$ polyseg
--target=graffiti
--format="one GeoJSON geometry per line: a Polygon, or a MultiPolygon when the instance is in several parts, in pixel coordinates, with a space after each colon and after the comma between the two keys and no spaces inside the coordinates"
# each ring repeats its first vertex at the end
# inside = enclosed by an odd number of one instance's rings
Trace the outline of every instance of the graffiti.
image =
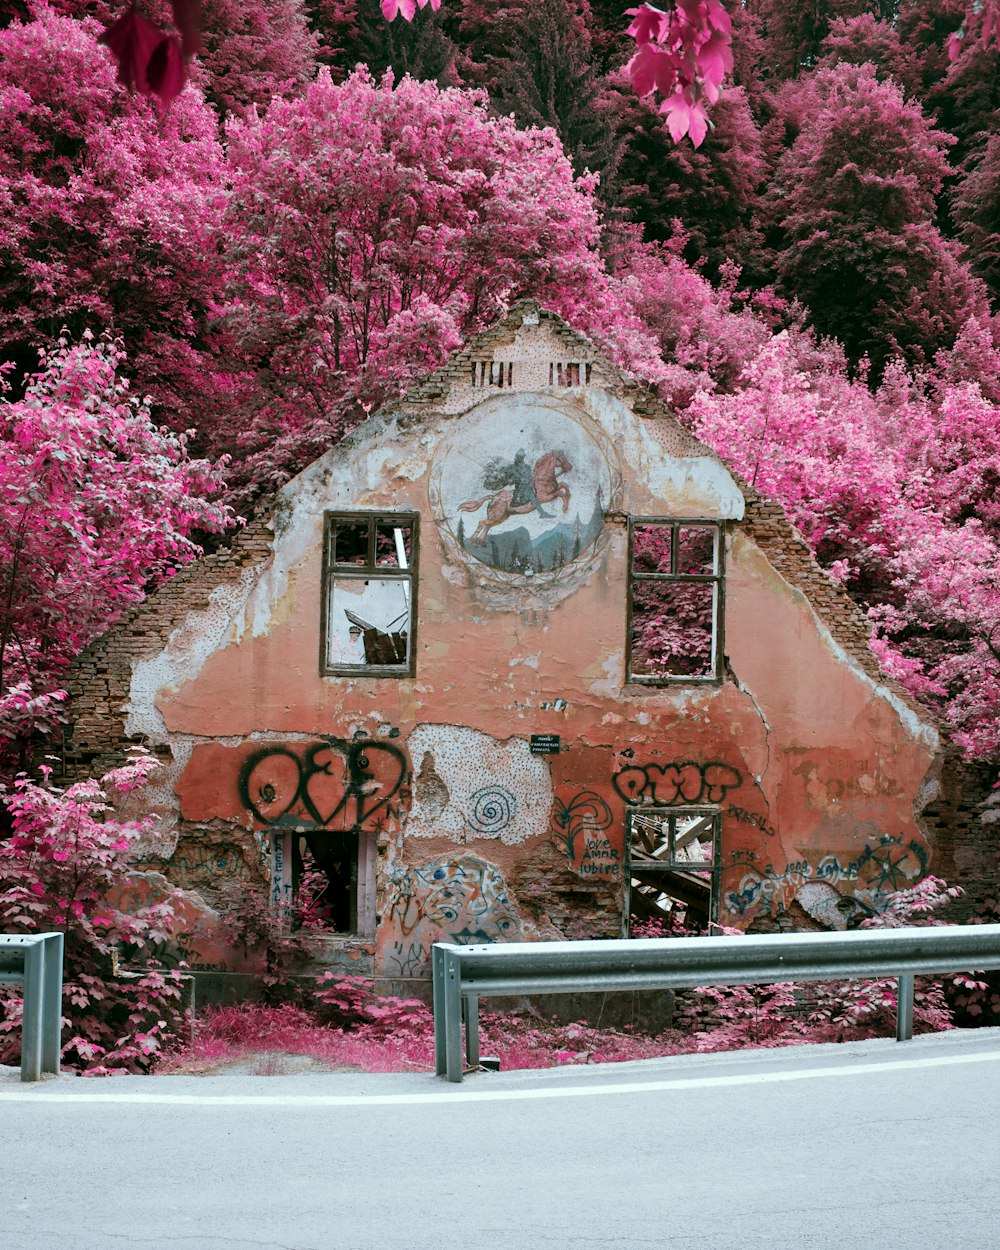
{"type": "Polygon", "coordinates": [[[757,859],[757,852],[753,850],[741,849],[737,849],[730,852],[730,859],[733,864],[754,864],[757,859]]]}
{"type": "Polygon", "coordinates": [[[532,756],[528,742],[516,737],[502,742],[485,733],[463,726],[439,724],[416,726],[408,736],[408,747],[416,772],[412,806],[407,819],[407,838],[449,838],[462,845],[478,838],[494,838],[509,846],[546,834],[552,801],[552,781],[546,759],[532,756]]]}
{"type": "Polygon", "coordinates": [[[929,861],[927,850],[916,839],[904,844],[903,836],[883,835],[876,844],[867,844],[855,858],[843,863],[835,853],[822,857],[815,866],[805,859],[790,862],[781,873],[776,873],[770,863],[761,871],[755,868],[743,876],[737,890],[726,895],[725,904],[730,914],[743,915],[757,906],[775,916],[787,910],[799,890],[809,882],[821,882],[832,886],[849,883],[875,901],[920,879],[926,872],[929,861]]]}
{"type": "Polygon", "coordinates": [[[611,809],[601,797],[592,791],[582,791],[567,802],[556,795],[554,802],[554,809],[551,819],[554,843],[571,859],[575,860],[577,856],[577,838],[582,834],[601,832],[611,827],[613,820],[611,809]]]}
{"type": "Polygon", "coordinates": [[[732,914],[744,915],[748,909],[759,904],[775,915],[783,913],[790,904],[799,888],[809,881],[814,872],[807,861],[800,861],[790,864],[782,873],[776,873],[769,863],[761,873],[755,870],[741,879],[738,890],[726,896],[726,908],[732,914]]]}
{"type": "Polygon", "coordinates": [[[412,941],[404,946],[404,942],[398,940],[393,942],[391,951],[387,954],[385,962],[386,971],[391,975],[409,978],[420,976],[425,960],[425,951],[419,942],[412,941]]]}
{"type": "Polygon", "coordinates": [[[628,804],[648,803],[666,805],[705,802],[720,804],[728,791],[739,787],[742,782],[741,773],[728,765],[717,762],[702,764],[690,762],[674,762],[662,766],[651,763],[644,766],[631,765],[619,771],[613,778],[614,788],[628,804]]]}
{"type": "Polygon", "coordinates": [[[497,786],[488,786],[480,789],[471,795],[471,813],[466,816],[467,823],[475,832],[488,836],[497,836],[509,826],[516,813],[516,796],[507,790],[497,786]]]}
{"type": "Polygon", "coordinates": [[[386,819],[397,814],[390,803],[403,786],[407,771],[406,757],[399,748],[388,743],[368,740],[346,741],[331,738],[308,746],[300,753],[286,745],[266,747],[250,755],[243,764],[238,782],[241,801],[261,825],[282,828],[306,827],[373,830],[383,827],[386,819]]]}
{"type": "Polygon", "coordinates": [[[902,836],[884,835],[876,848],[868,844],[856,859],[842,865],[837,855],[829,855],[820,860],[816,870],[817,879],[832,883],[863,880],[867,888],[886,893],[904,888],[926,873],[929,859],[926,849],[914,839],[904,846],[902,836]],[[916,873],[911,863],[916,859],[916,873]]]}
{"type": "Polygon", "coordinates": [[[735,805],[729,805],[726,809],[726,814],[738,822],[755,827],[767,837],[776,836],[776,829],[762,816],[735,805]]]}
{"type": "Polygon", "coordinates": [[[283,916],[288,916],[291,910],[293,886],[292,875],[292,865],[290,859],[290,835],[274,837],[271,879],[271,901],[273,908],[283,916]]]}
{"type": "Polygon", "coordinates": [[[585,844],[579,870],[583,876],[617,877],[620,873],[620,851],[612,845],[607,838],[601,839],[588,839],[585,844]]]}
{"type": "Polygon", "coordinates": [[[388,918],[400,937],[393,940],[397,963],[407,942],[405,965],[411,970],[404,975],[422,975],[427,970],[431,945],[436,941],[475,944],[515,939],[520,934],[520,921],[507,895],[506,883],[499,869],[475,856],[465,855],[455,859],[441,857],[419,867],[397,867],[391,878],[392,900],[388,918]]]}

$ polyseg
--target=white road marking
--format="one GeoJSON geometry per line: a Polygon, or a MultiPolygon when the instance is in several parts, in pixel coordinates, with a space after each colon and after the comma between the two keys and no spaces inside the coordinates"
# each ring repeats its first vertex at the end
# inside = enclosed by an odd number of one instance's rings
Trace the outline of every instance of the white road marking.
{"type": "Polygon", "coordinates": [[[311,1095],[181,1094],[165,1092],[49,1092],[44,1084],[30,1089],[0,1090],[0,1101],[32,1101],[38,1103],[103,1103],[235,1107],[322,1107],[391,1105],[395,1106],[642,1094],[726,1087],[753,1086],[830,1077],[858,1077],[894,1071],[923,1069],[1000,1060],[1000,1050],[963,1055],[896,1060],[755,1074],[696,1077],[545,1088],[493,1090],[453,1084],[423,1093],[335,1095],[311,1095]]]}

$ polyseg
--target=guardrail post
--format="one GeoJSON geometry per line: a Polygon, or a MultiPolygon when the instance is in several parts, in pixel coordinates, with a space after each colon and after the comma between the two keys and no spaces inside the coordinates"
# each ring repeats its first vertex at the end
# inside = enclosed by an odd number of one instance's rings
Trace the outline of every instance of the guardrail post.
{"type": "Polygon", "coordinates": [[[435,1073],[438,1077],[446,1074],[446,1039],[444,997],[444,952],[437,943],[432,948],[432,984],[434,1029],[435,1073]]]}
{"type": "Polygon", "coordinates": [[[64,935],[60,932],[45,935],[44,983],[42,987],[42,1028],[41,1065],[42,1071],[59,1075],[60,1070],[62,1017],[62,993],[64,950],[64,935]]]}
{"type": "Polygon", "coordinates": [[[480,1064],[479,1026],[478,1009],[479,995],[468,995],[463,997],[465,1025],[466,1049],[466,1066],[471,1069],[478,1068],[480,1064]]]}
{"type": "Polygon", "coordinates": [[[914,981],[914,974],[910,973],[899,974],[898,981],[897,1004],[897,1022],[896,1037],[897,1041],[911,1040],[913,1035],[914,981]]]}
{"type": "Polygon", "coordinates": [[[43,988],[45,969],[45,947],[42,941],[31,941],[24,946],[24,970],[21,1063],[21,1081],[36,1081],[40,1079],[41,1071],[43,1010],[44,1002],[43,988]]]}
{"type": "Polygon", "coordinates": [[[445,1074],[448,1081],[460,1084],[463,1075],[462,1030],[462,1009],[458,953],[446,948],[442,951],[443,959],[443,1003],[445,1059],[445,1074]]]}

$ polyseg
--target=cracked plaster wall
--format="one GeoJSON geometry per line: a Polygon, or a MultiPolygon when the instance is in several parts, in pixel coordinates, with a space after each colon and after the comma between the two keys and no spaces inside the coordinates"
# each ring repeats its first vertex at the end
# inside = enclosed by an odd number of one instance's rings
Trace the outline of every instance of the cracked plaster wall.
{"type": "MultiPolygon", "coordinates": [[[[620,926],[626,871],[625,823],[630,807],[698,804],[719,810],[721,822],[720,920],[743,927],[795,922],[828,925],[845,895],[866,906],[925,871],[934,853],[918,810],[933,794],[938,738],[931,720],[878,680],[848,625],[837,626],[835,594],[804,565],[797,536],[661,410],[644,406],[590,345],[544,315],[532,326],[529,318],[488,335],[299,475],[282,491],[269,528],[258,526],[233,555],[176,580],[83,659],[83,689],[102,693],[77,699],[84,746],[118,716],[119,734],[140,735],[162,754],[166,771],[148,797],[159,827],[146,851],[149,872],[164,871],[205,904],[202,932],[209,933],[220,875],[266,882],[269,821],[356,829],[372,843],[379,924],[376,943],[360,953],[388,978],[422,976],[433,936],[615,936],[620,926]],[[485,445],[491,425],[525,421],[535,409],[584,432],[607,466],[605,505],[610,513],[714,519],[726,524],[726,677],[719,685],[654,689],[623,685],[627,552],[625,529],[610,515],[591,547],[546,577],[507,576],[470,558],[441,526],[431,482],[439,450],[457,445],[465,413],[485,445]],[[420,512],[417,676],[403,680],[319,676],[323,512],[380,509],[420,512]],[[550,387],[552,361],[592,363],[591,385],[550,387]],[[472,385],[485,362],[512,366],[514,390],[472,385]],[[531,734],[558,734],[560,754],[531,755],[531,734]]],[[[219,962],[218,943],[210,936],[185,947],[192,962],[219,962]]]]}

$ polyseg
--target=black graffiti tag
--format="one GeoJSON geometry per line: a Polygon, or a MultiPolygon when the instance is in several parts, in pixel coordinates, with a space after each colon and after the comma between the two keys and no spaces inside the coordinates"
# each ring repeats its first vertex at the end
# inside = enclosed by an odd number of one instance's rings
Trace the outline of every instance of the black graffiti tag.
{"type": "Polygon", "coordinates": [[[553,842],[563,850],[571,860],[576,857],[576,841],[582,831],[604,831],[613,824],[613,815],[607,803],[596,792],[582,791],[567,802],[556,796],[550,822],[553,832],[553,842]]]}
{"type": "Polygon", "coordinates": [[[679,804],[705,802],[720,804],[728,791],[739,787],[742,782],[742,775],[731,766],[718,762],[699,764],[692,762],[673,762],[662,766],[656,764],[632,765],[621,770],[614,776],[613,783],[618,794],[629,804],[651,803],[669,806],[679,804]]]}
{"type": "Polygon", "coordinates": [[[265,747],[248,756],[241,769],[238,782],[241,801],[260,824],[270,827],[293,827],[301,825],[315,828],[353,830],[377,825],[373,818],[385,810],[402,787],[407,773],[407,758],[399,748],[389,743],[370,740],[350,741],[329,738],[298,751],[287,744],[265,747]]]}

